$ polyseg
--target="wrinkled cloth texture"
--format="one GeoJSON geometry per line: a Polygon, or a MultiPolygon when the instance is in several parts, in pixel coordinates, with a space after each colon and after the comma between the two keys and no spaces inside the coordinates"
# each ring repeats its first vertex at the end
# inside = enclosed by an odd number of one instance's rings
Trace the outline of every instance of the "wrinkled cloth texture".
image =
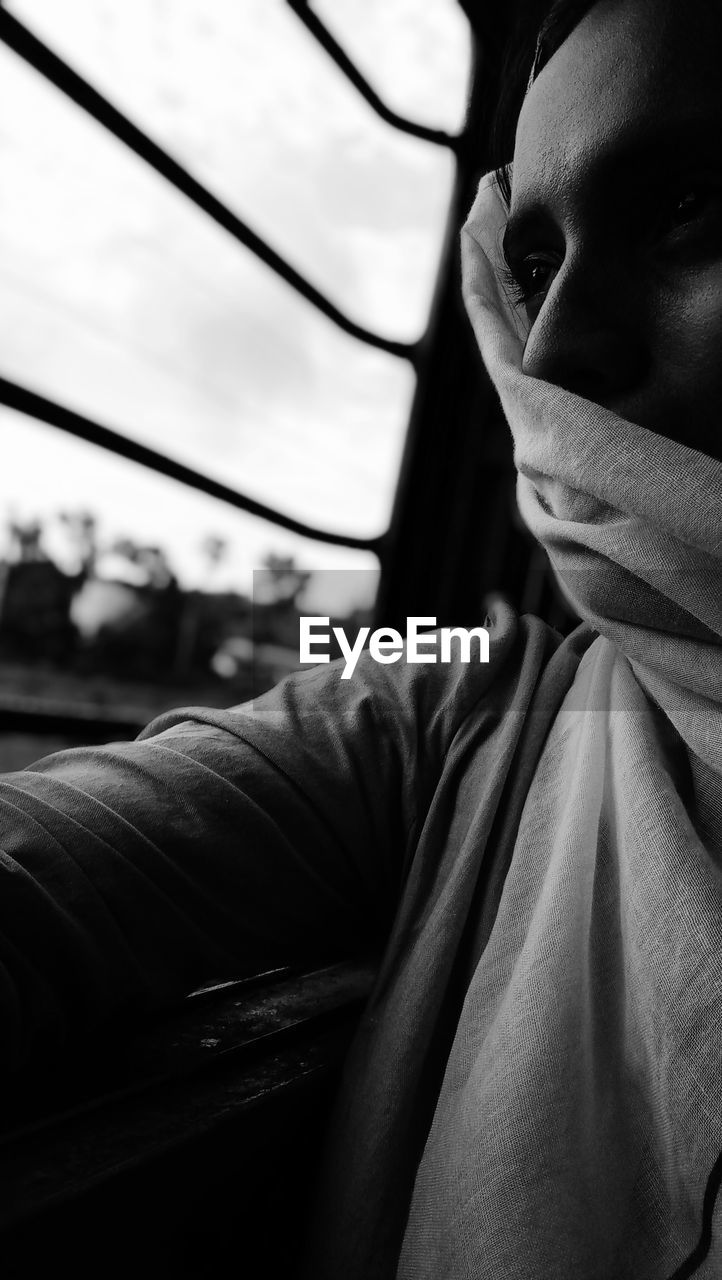
{"type": "Polygon", "coordinates": [[[564,641],[544,623],[499,605],[489,619],[489,663],[382,666],[363,654],[350,681],[338,662],[290,677],[254,702],[226,710],[186,708],[160,716],[135,741],[63,751],[0,779],[0,1068],[33,1060],[52,1064],[59,1046],[116,1017],[162,1008],[202,982],[286,964],[309,966],[370,954],[379,976],[353,1045],[329,1138],[325,1185],[318,1207],[318,1234],[308,1276],[366,1280],[394,1277],[416,1168],[431,1121],[474,955],[485,945],[513,847],[520,811],[543,741],[594,634],[586,627],[564,641]]]}
{"type": "MultiPolygon", "coordinates": [[[[308,1265],[312,1280],[572,1280],[667,1280],[698,1240],[705,1185],[722,1143],[720,784],[720,466],[520,372],[522,337],[493,268],[503,212],[486,183],[466,232],[466,296],[483,354],[514,431],[522,510],[586,623],[564,642],[541,622],[499,607],[491,619],[489,666],[380,667],[364,655],[349,682],[336,664],[291,678],[252,704],[225,711],[189,708],[160,717],[135,742],[63,752],[0,780],[0,1049],[3,1065],[36,1058],[114,1014],[159,1008],[206,979],[284,963],[317,964],[371,949],[380,958],[377,982],[352,1047],[331,1130],[308,1265]]],[[[718,1213],[711,1252],[696,1276],[722,1275],[718,1213]]]]}
{"type": "MultiPolygon", "coordinates": [[[[513,432],[521,514],[550,557],[562,588],[582,617],[600,633],[585,655],[544,746],[526,802],[491,937],[470,982],[416,1182],[398,1274],[400,1280],[473,1280],[486,1275],[512,1280],[666,1280],[691,1254],[701,1234],[704,1190],[722,1147],[722,468],[721,464],[522,371],[524,327],[506,293],[499,245],[506,217],[493,178],[486,177],[463,233],[465,299],[483,357],[513,432]]],[[[722,1214],[716,1209],[711,1250],[694,1275],[722,1276],[722,1214]]]]}
{"type": "MultiPolygon", "coordinates": [[[[374,989],[351,1048],[330,1129],[313,1230],[303,1272],[304,1280],[394,1280],[416,1172],[431,1123],[469,980],[488,941],[514,847],[521,811],[545,740],[594,634],[585,626],[563,641],[536,618],[517,619],[504,607],[490,620],[491,662],[484,674],[467,667],[453,681],[466,690],[465,715],[442,744],[433,791],[418,807],[406,849],[395,912],[374,989]]],[[[425,760],[427,774],[437,753],[433,725],[422,712],[414,715],[419,736],[417,756],[406,758],[412,772],[425,760]]],[[[425,706],[432,706],[430,671],[410,684],[425,691],[425,706]]]]}

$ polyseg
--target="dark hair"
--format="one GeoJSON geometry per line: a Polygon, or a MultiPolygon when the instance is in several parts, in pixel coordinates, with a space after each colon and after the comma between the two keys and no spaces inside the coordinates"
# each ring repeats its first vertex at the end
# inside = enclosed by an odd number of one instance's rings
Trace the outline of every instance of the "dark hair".
{"type": "Polygon", "coordinates": [[[597,0],[553,0],[537,29],[517,30],[513,36],[502,75],[502,87],[492,132],[492,158],[501,195],[508,206],[511,196],[511,184],[510,165],[513,153],[516,125],[528,87],[597,0]]]}

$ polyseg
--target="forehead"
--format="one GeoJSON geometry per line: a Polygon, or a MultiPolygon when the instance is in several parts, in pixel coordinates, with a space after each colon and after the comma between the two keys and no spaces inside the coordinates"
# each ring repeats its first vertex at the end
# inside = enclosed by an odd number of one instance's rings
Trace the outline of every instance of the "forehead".
{"type": "Polygon", "coordinates": [[[690,135],[712,138],[722,119],[722,104],[720,43],[722,7],[706,0],[600,0],[573,31],[533,83],[520,114],[514,157],[512,206],[562,197],[570,185],[615,164],[633,167],[645,151],[687,145],[690,135]]]}

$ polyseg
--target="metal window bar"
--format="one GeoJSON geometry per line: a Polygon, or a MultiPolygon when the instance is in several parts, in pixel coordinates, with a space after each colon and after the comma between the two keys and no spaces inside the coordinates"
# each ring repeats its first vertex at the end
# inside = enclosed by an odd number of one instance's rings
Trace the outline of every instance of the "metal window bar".
{"type": "Polygon", "coordinates": [[[0,376],[0,404],[85,440],[156,472],[167,476],[246,512],[290,531],[320,542],[379,553],[382,538],[362,538],[320,529],[293,518],[234,490],[224,484],[130,438],[111,430],[32,391],[0,376]]]}
{"type": "MultiPolygon", "coordinates": [[[[347,334],[393,356],[409,359],[416,368],[423,342],[407,343],[385,338],[352,321],[243,221],[63,60],[3,7],[0,0],[0,40],[59,89],[233,236],[311,304],[347,334]]],[[[320,541],[383,554],[384,536],[363,539],[306,525],[134,442],[125,437],[7,379],[0,379],[0,402],[160,472],[287,529],[320,541]]],[[[459,139],[406,120],[389,110],[308,6],[295,0],[287,0],[288,6],[300,18],[355,87],[385,121],[404,132],[455,149],[459,139]]]]}
{"type": "Polygon", "coordinates": [[[287,5],[297,16],[354,87],[384,122],[400,131],[427,142],[448,147],[457,151],[462,136],[450,135],[444,131],[432,129],[409,120],[388,108],[315,13],[309,7],[308,0],[286,0],[287,5]]]}
{"type": "Polygon", "coordinates": [[[308,281],[265,241],[164,150],[134,124],[17,19],[8,13],[0,2],[0,40],[15,52],[170,183],[290,285],[297,292],[346,333],[392,355],[415,360],[416,345],[387,339],[355,323],[308,281]]]}
{"type": "MultiPolygon", "coordinates": [[[[498,447],[494,409],[479,363],[469,361],[467,321],[459,314],[458,263],[454,264],[458,230],[475,189],[475,176],[483,162],[490,114],[498,91],[498,69],[475,44],[468,113],[462,133],[451,135],[419,125],[390,110],[304,0],[285,1],[372,109],[392,127],[452,151],[457,165],[433,303],[424,332],[416,342],[406,343],[385,338],[352,321],[214,195],[4,8],[0,0],[0,39],[247,248],[313,306],[349,335],[412,364],[417,380],[390,527],[378,537],[363,540],[337,531],[324,531],[295,520],[6,379],[0,379],[0,402],[205,492],[261,518],[315,540],[375,552],[381,564],[381,584],[376,615],[386,623],[418,611],[419,592],[428,599],[429,580],[436,584],[437,610],[445,616],[454,599],[466,606],[470,596],[459,590],[459,502],[473,514],[479,496],[468,491],[471,471],[466,452],[480,409],[488,437],[480,450],[491,457],[491,476],[495,476],[494,450],[498,447]],[[436,504],[448,526],[439,540],[429,528],[428,504],[436,504]],[[417,553],[409,560],[409,546],[417,553]]],[[[482,35],[482,48],[493,49],[509,18],[494,8],[483,32],[461,0],[476,36],[482,35]]]]}

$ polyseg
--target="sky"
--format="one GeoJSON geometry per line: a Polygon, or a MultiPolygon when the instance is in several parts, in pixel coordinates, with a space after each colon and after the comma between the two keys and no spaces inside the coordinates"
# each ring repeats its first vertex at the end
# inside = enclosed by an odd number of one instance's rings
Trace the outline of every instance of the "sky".
{"type": "MultiPolygon", "coordinates": [[[[388,523],[414,383],[409,365],[343,335],[203,214],[9,51],[0,46],[0,373],[312,524],[363,536],[378,534],[388,523]]],[[[454,173],[450,153],[392,130],[376,117],[280,0],[12,0],[8,8],[202,181],[355,320],[389,337],[412,340],[424,330],[454,173]]],[[[61,555],[59,511],[91,508],[107,541],[124,533],[166,547],[183,585],[204,585],[208,570],[200,547],[209,533],[225,537],[229,549],[212,585],[249,590],[252,571],[269,551],[293,555],[308,568],[366,570],[376,563],[370,555],[308,542],[20,415],[0,409],[0,514],[44,519],[49,549],[61,555]]],[[[391,107],[413,118],[454,132],[462,125],[469,61],[469,29],[452,0],[314,0],[314,7],[391,107]]]]}

